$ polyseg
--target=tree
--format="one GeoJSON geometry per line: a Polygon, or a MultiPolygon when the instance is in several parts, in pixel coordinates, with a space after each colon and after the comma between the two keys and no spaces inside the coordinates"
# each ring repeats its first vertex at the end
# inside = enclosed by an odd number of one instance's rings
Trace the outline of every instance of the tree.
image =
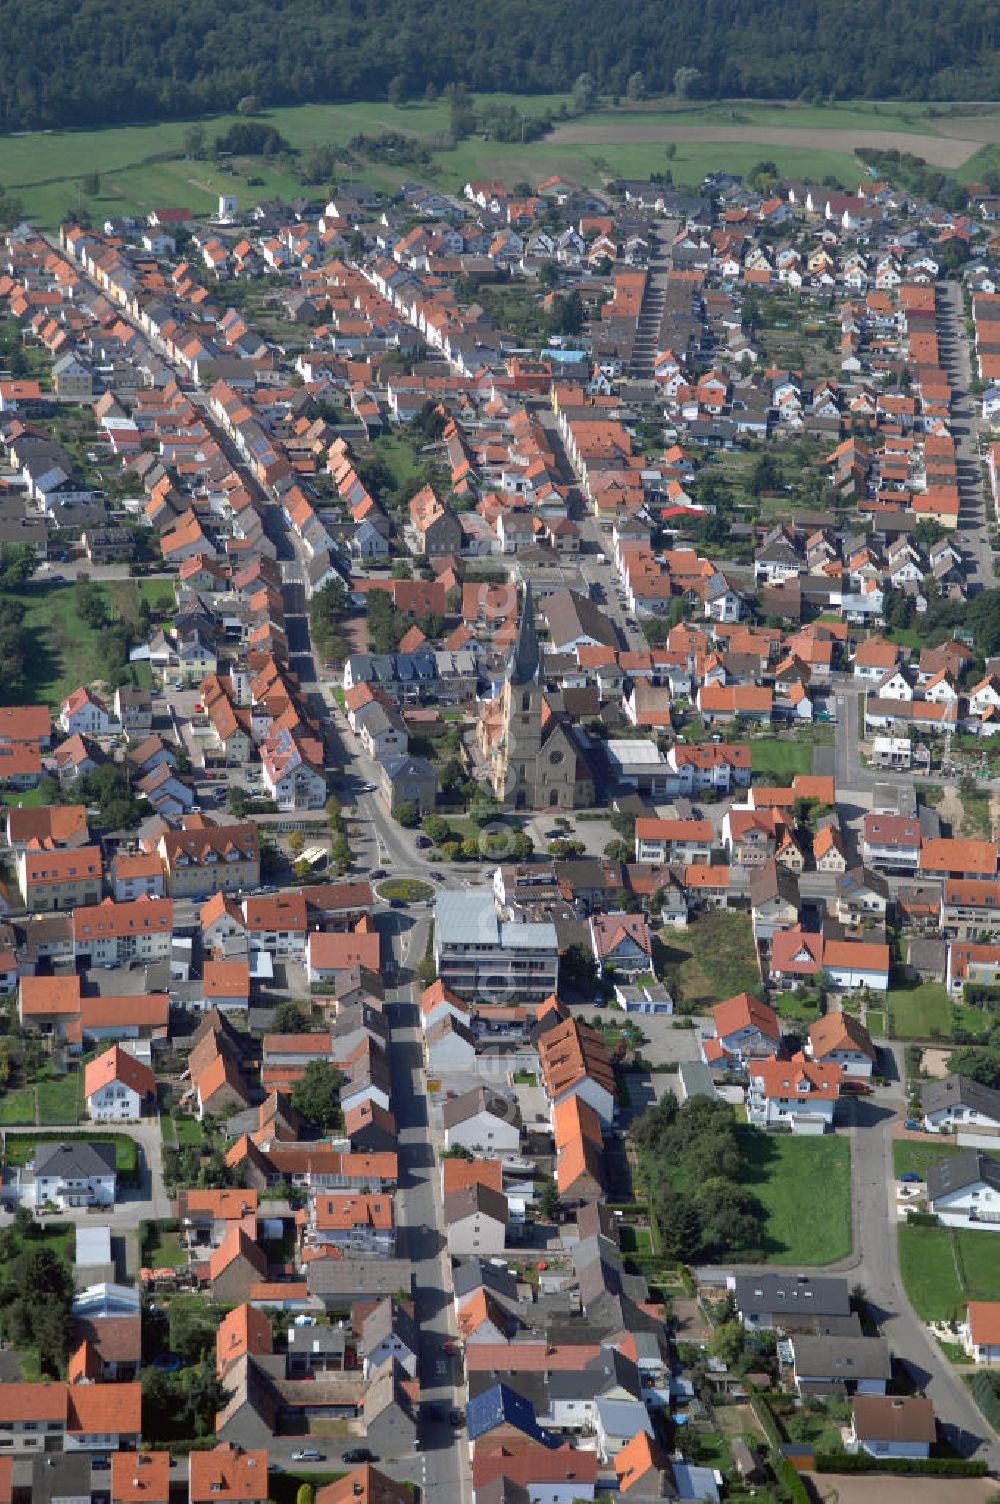
{"type": "Polygon", "coordinates": [[[581,942],[575,942],[568,946],[560,961],[559,975],[560,989],[577,995],[593,996],[598,986],[598,967],[597,962],[591,950],[581,942]]]}
{"type": "Polygon", "coordinates": [[[84,624],[96,630],[104,626],[107,618],[107,610],[105,598],[101,589],[87,575],[79,575],[74,590],[75,604],[77,613],[84,624]]]}
{"type": "Polygon", "coordinates": [[[629,100],[636,101],[641,100],[645,94],[645,76],[641,70],[637,70],[629,76],[626,86],[626,96],[629,100]]]}
{"type": "Polygon", "coordinates": [[[31,544],[19,544],[3,543],[0,547],[0,589],[7,591],[16,591],[29,581],[34,573],[37,561],[31,544]]]}
{"type": "Polygon", "coordinates": [[[301,854],[305,847],[305,837],[302,831],[296,829],[289,833],[288,840],[288,845],[289,851],[293,857],[297,857],[301,854]]]}
{"type": "Polygon", "coordinates": [[[183,135],[182,144],[185,155],[192,160],[201,160],[206,154],[207,146],[205,128],[198,123],[188,128],[183,135]]]}
{"type": "Polygon", "coordinates": [[[540,1216],[547,1222],[559,1222],[561,1215],[561,1202],[559,1192],[555,1180],[550,1177],[540,1183],[537,1195],[537,1203],[540,1216]]]}
{"type": "Polygon", "coordinates": [[[285,999],[276,1005],[273,1011],[271,1021],[271,1031],[275,1033],[287,1033],[292,1034],[308,1032],[312,1025],[310,1010],[307,1005],[293,1000],[285,999]]]}
{"type": "Polygon", "coordinates": [[[303,1483],[297,1491],[296,1498],[296,1504],[314,1504],[315,1492],[313,1486],[308,1483],[303,1483]]]}
{"type": "Polygon", "coordinates": [[[260,109],[260,104],[256,95],[249,94],[240,98],[237,103],[237,113],[243,116],[252,116],[258,114],[260,109]]]}
{"type": "Polygon", "coordinates": [[[245,789],[238,785],[230,785],[227,794],[227,807],[229,811],[239,821],[245,820],[249,812],[249,798],[245,789]]]}
{"type": "Polygon", "coordinates": [[[396,74],[389,81],[387,88],[387,99],[389,104],[395,107],[401,106],[405,101],[407,93],[407,84],[405,76],[401,74],[396,74]]]}
{"type": "Polygon", "coordinates": [[[322,1060],[313,1060],[307,1065],[303,1074],[295,1084],[291,1094],[292,1105],[308,1123],[322,1129],[334,1129],[343,1126],[343,1116],[339,1101],[343,1078],[341,1072],[334,1066],[322,1060]]]}
{"type": "Polygon", "coordinates": [[[592,75],[586,72],[579,75],[574,82],[572,90],[572,106],[575,113],[580,114],[586,113],[593,109],[597,101],[597,86],[592,75]]]}
{"type": "Polygon", "coordinates": [[[81,186],[84,193],[91,197],[96,197],[100,190],[100,179],[99,174],[95,171],[89,171],[82,179],[81,186]]]}
{"type": "Polygon", "coordinates": [[[655,1211],[657,1226],[660,1236],[660,1247],[664,1257],[682,1262],[688,1262],[696,1257],[702,1246],[702,1232],[700,1219],[696,1208],[688,1196],[676,1194],[666,1181],[661,1187],[655,1201],[655,1211]]]}
{"type": "Polygon", "coordinates": [[[403,802],[396,806],[393,812],[396,820],[403,828],[414,829],[420,824],[420,812],[418,806],[411,802],[403,802]]]}
{"type": "Polygon", "coordinates": [[[746,1346],[746,1336],[741,1322],[737,1318],[719,1324],[715,1329],[709,1341],[709,1351],[712,1356],[720,1359],[728,1368],[732,1368],[739,1362],[746,1346]]]}
{"type": "Polygon", "coordinates": [[[673,77],[673,83],[674,91],[678,98],[685,99],[690,97],[698,81],[701,77],[701,70],[691,66],[682,66],[675,70],[673,77]]]}

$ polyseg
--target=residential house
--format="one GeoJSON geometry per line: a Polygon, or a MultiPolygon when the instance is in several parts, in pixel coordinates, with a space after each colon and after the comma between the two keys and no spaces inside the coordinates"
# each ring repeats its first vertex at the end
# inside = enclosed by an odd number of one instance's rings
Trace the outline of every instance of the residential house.
{"type": "Polygon", "coordinates": [[[99,1122],[124,1121],[139,1121],[144,1105],[155,1096],[155,1079],[149,1067],[116,1044],[85,1066],[83,1093],[90,1119],[99,1122]]]}
{"type": "Polygon", "coordinates": [[[746,1102],[748,1122],[760,1127],[790,1126],[794,1133],[823,1133],[832,1127],[843,1074],[840,1065],[812,1063],[800,1051],[789,1060],[781,1060],[775,1057],[752,1061],[747,1065],[748,1079],[746,1102]]]}
{"type": "Polygon", "coordinates": [[[927,1200],[929,1209],[944,1226],[1000,1232],[1000,1160],[973,1148],[932,1162],[927,1174],[927,1200]]]}
{"type": "Polygon", "coordinates": [[[963,1345],[967,1354],[976,1365],[1000,1366],[1000,1301],[969,1301],[966,1318],[962,1328],[963,1345]]]}
{"type": "Polygon", "coordinates": [[[810,1059],[822,1065],[833,1064],[841,1068],[845,1078],[867,1079],[871,1076],[877,1056],[877,1051],[866,1028],[854,1015],[843,1011],[831,1010],[810,1024],[805,1051],[810,1059]]]}
{"type": "Polygon", "coordinates": [[[480,1085],[445,1102],[442,1109],[442,1121],[446,1149],[462,1148],[477,1156],[517,1156],[520,1148],[522,1129],[521,1114],[516,1101],[485,1085],[480,1085]]]}
{"type": "Polygon", "coordinates": [[[864,1452],[875,1458],[927,1458],[937,1438],[936,1423],[931,1400],[919,1395],[898,1396],[857,1395],[854,1400],[851,1425],[846,1442],[848,1452],[864,1452]]]}
{"type": "Polygon", "coordinates": [[[633,978],[641,974],[652,974],[652,940],[646,915],[614,912],[592,915],[589,920],[590,938],[594,955],[600,969],[633,978]]]}
{"type": "Polygon", "coordinates": [[[772,1058],[781,1048],[781,1031],[777,1013],[769,1005],[744,992],[724,1001],[713,1008],[713,1035],[702,1042],[702,1055],[706,1064],[742,1070],[750,1060],[772,1058]]]}
{"type": "Polygon", "coordinates": [[[61,1209],[96,1206],[109,1207],[115,1205],[117,1180],[115,1146],[111,1143],[78,1140],[73,1142],[59,1142],[39,1144],[36,1149],[32,1182],[25,1185],[25,1196],[38,1208],[52,1204],[61,1209]]]}
{"type": "Polygon", "coordinates": [[[494,1256],[503,1253],[506,1245],[508,1206],[507,1197],[482,1183],[472,1183],[445,1195],[443,1205],[449,1253],[453,1256],[474,1255],[494,1256]]]}
{"type": "Polygon", "coordinates": [[[945,1077],[923,1083],[921,1090],[921,1106],[924,1124],[929,1130],[948,1133],[963,1132],[981,1133],[989,1136],[1000,1135],[1000,1092],[965,1076],[949,1075],[945,1077]]]}

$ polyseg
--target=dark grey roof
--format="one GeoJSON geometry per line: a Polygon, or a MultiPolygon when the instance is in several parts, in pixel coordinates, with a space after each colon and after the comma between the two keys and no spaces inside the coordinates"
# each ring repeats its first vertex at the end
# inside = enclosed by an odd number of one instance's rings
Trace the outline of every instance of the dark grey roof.
{"type": "Polygon", "coordinates": [[[927,1177],[928,1200],[932,1203],[938,1199],[981,1182],[996,1190],[1000,1190],[1000,1162],[975,1149],[971,1149],[942,1159],[930,1167],[927,1177]]]}
{"type": "Polygon", "coordinates": [[[890,1379],[892,1373],[891,1358],[886,1340],[879,1337],[836,1337],[801,1335],[793,1339],[794,1366],[797,1377],[853,1380],[890,1379]]]}
{"type": "Polygon", "coordinates": [[[442,1109],[442,1123],[446,1129],[463,1122],[481,1112],[487,1112],[502,1121],[521,1127],[521,1115],[517,1100],[506,1097],[485,1085],[476,1087],[445,1103],[442,1109]]]}
{"type": "Polygon", "coordinates": [[[507,1197],[482,1183],[477,1182],[448,1193],[444,1196],[443,1206],[445,1221],[449,1225],[478,1213],[506,1227],[508,1208],[507,1197]]]}
{"type": "Polygon", "coordinates": [[[346,1259],[320,1258],[309,1261],[305,1271],[310,1294],[324,1298],[338,1298],[377,1299],[390,1296],[399,1290],[410,1291],[414,1266],[406,1259],[346,1259]]]}
{"type": "Polygon", "coordinates": [[[116,1172],[116,1151],[113,1143],[78,1140],[70,1142],[36,1144],[35,1155],[35,1178],[57,1176],[81,1178],[103,1177],[116,1172]]]}
{"type": "Polygon", "coordinates": [[[965,1076],[957,1075],[928,1082],[922,1087],[921,1096],[922,1107],[925,1115],[952,1107],[963,1106],[973,1108],[979,1113],[1000,1122],[1000,1092],[965,1076]]]}
{"type": "Polygon", "coordinates": [[[734,1296],[737,1309],[744,1314],[792,1314],[817,1317],[824,1315],[846,1315],[850,1310],[847,1280],[840,1278],[814,1278],[790,1273],[785,1275],[767,1274],[734,1277],[734,1296]]]}
{"type": "Polygon", "coordinates": [[[482,1288],[491,1294],[513,1301],[517,1299],[517,1281],[506,1267],[487,1260],[473,1258],[454,1267],[452,1282],[456,1298],[482,1288]]]}
{"type": "Polygon", "coordinates": [[[507,676],[512,685],[527,685],[537,680],[540,664],[540,652],[535,626],[532,587],[529,579],[525,586],[517,637],[510,660],[507,676]]]}

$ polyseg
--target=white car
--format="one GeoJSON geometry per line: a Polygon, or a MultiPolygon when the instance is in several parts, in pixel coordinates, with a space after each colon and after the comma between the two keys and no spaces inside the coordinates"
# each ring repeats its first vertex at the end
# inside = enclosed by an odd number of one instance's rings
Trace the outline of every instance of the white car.
{"type": "Polygon", "coordinates": [[[320,1461],[324,1460],[324,1455],[315,1449],[307,1448],[294,1452],[292,1455],[294,1461],[320,1461]]]}

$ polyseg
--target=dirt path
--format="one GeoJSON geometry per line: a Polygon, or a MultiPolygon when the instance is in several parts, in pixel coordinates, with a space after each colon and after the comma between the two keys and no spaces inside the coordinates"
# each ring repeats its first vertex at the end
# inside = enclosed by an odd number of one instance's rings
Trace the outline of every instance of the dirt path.
{"type": "Polygon", "coordinates": [[[950,135],[936,136],[861,127],[839,129],[774,127],[754,125],[655,125],[589,126],[584,123],[557,126],[546,139],[552,145],[617,145],[664,142],[689,143],[734,143],[848,152],[864,147],[912,152],[934,166],[952,169],[960,167],[988,140],[1000,139],[1000,121],[975,120],[968,123],[991,135],[961,137],[950,135]]]}

